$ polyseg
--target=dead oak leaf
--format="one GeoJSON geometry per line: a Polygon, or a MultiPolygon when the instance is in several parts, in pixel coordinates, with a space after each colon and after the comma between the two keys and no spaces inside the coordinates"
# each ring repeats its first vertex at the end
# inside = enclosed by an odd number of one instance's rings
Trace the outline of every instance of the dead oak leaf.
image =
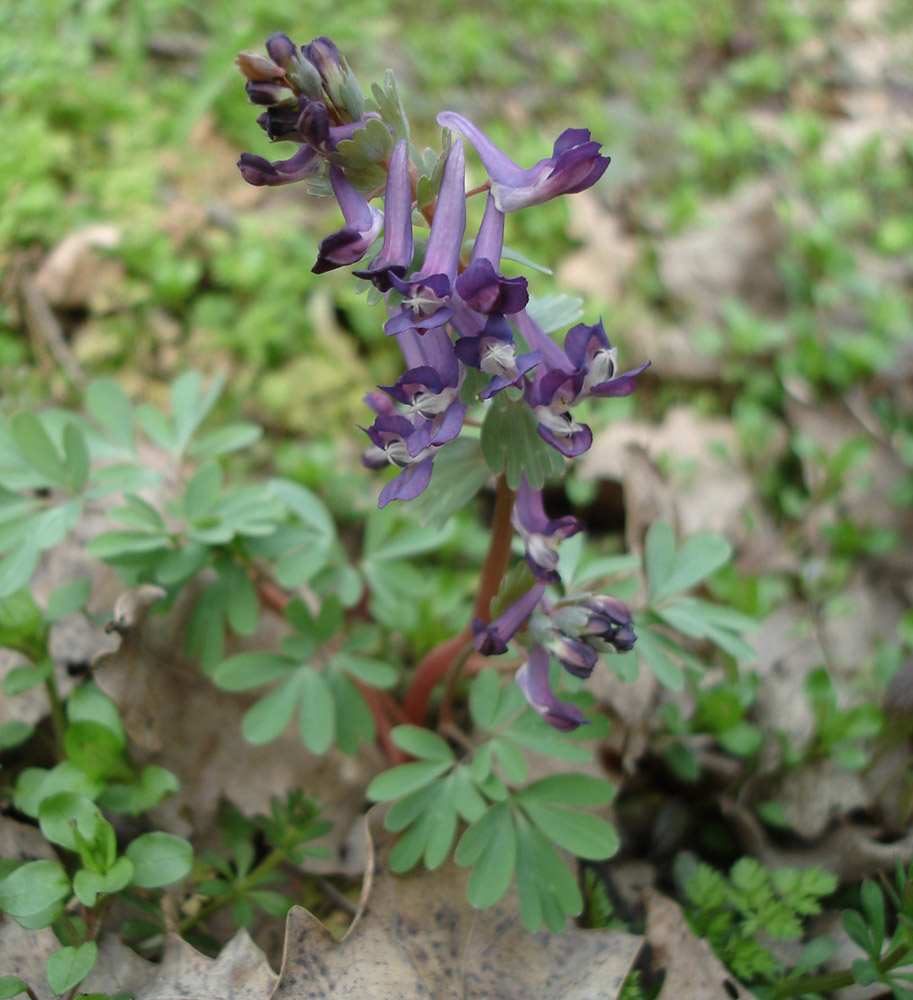
{"type": "Polygon", "coordinates": [[[377,828],[376,813],[371,813],[371,842],[376,855],[372,878],[362,896],[368,898],[343,941],[338,944],[308,911],[296,907],[289,913],[286,946],[279,982],[271,1000],[298,1000],[303,997],[337,1000],[356,997],[360,1000],[460,1000],[495,997],[505,1000],[542,996],[554,1000],[615,1000],[641,947],[641,938],[620,931],[568,929],[558,934],[529,934],[522,926],[515,892],[484,911],[471,908],[466,899],[468,872],[451,862],[434,871],[402,876],[390,874],[385,863],[391,837],[377,828]]]}
{"type": "Polygon", "coordinates": [[[674,901],[650,888],[646,893],[647,907],[646,937],[653,949],[654,968],[665,970],[665,977],[657,1000],[749,1000],[752,995],[742,988],[713,952],[708,942],[700,939],[691,931],[680,908],[674,901]]]}

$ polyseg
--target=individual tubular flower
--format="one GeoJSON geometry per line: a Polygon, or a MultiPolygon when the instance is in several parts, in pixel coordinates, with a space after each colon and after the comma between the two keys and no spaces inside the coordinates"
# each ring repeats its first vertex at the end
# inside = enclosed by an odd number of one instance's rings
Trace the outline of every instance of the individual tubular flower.
{"type": "Polygon", "coordinates": [[[537,579],[546,583],[559,583],[557,548],[561,541],[582,530],[583,525],[575,518],[569,515],[558,519],[549,519],[545,512],[542,493],[530,487],[524,475],[517,492],[511,518],[512,523],[524,542],[527,563],[537,579]]]}
{"type": "Polygon", "coordinates": [[[318,258],[312,269],[313,273],[319,274],[354,263],[362,258],[380,233],[384,217],[383,213],[370,205],[362,195],[350,184],[339,166],[331,164],[329,174],[335,195],[346,221],[345,227],[321,241],[318,252],[318,258]]]}
{"type": "Polygon", "coordinates": [[[483,132],[469,120],[454,112],[446,111],[437,115],[437,123],[464,137],[473,145],[491,179],[491,192],[497,209],[504,213],[543,203],[559,195],[578,192],[590,187],[600,179],[611,159],[599,154],[601,144],[590,140],[590,132],[584,129],[568,129],[561,133],[554,145],[552,157],[544,159],[528,169],[523,169],[488,139],[483,132]]]}
{"type": "Polygon", "coordinates": [[[491,314],[482,330],[478,335],[461,337],[454,343],[454,353],[463,363],[492,376],[488,386],[479,394],[481,399],[487,399],[517,381],[540,361],[541,355],[537,350],[516,357],[512,328],[501,314],[491,314]]]}
{"type": "Polygon", "coordinates": [[[400,311],[392,316],[385,325],[386,335],[398,335],[409,329],[425,330],[443,326],[454,315],[450,303],[466,222],[465,185],[465,164],[462,144],[456,141],[451,148],[445,165],[423,265],[420,270],[404,281],[390,271],[389,278],[392,286],[404,296],[400,311]]]}
{"type": "Polygon", "coordinates": [[[269,161],[264,157],[250,153],[242,153],[236,164],[244,180],[254,186],[277,186],[296,182],[319,174],[323,168],[323,162],[312,147],[303,146],[288,160],[269,161]]]}
{"type": "Polygon", "coordinates": [[[601,398],[626,396],[636,390],[636,377],[650,365],[649,361],[621,375],[617,375],[617,349],[611,346],[601,321],[591,326],[579,323],[566,333],[565,352],[576,373],[584,375],[574,402],[578,402],[587,395],[601,398]]]}
{"type": "Polygon", "coordinates": [[[546,586],[543,582],[533,586],[514,602],[494,621],[488,624],[477,618],[471,621],[474,648],[480,653],[487,656],[503,654],[507,652],[510,639],[526,622],[541,599],[546,586]]]}
{"type": "Polygon", "coordinates": [[[382,489],[377,506],[382,508],[393,499],[410,500],[422,493],[429,483],[433,467],[433,454],[437,449],[431,447],[430,421],[417,426],[406,417],[399,414],[378,416],[371,428],[362,428],[368,435],[374,447],[363,455],[363,463],[370,468],[382,467],[385,462],[399,466],[403,471],[382,489]]]}
{"type": "Polygon", "coordinates": [[[560,701],[553,692],[549,680],[549,655],[541,645],[535,645],[532,650],[528,659],[516,673],[515,680],[531,707],[547,722],[560,731],[569,732],[588,722],[579,707],[574,704],[560,701]]]}
{"type": "Polygon", "coordinates": [[[379,290],[386,292],[391,288],[391,274],[402,280],[411,262],[413,255],[412,196],[408,160],[408,142],[402,139],[396,146],[390,158],[386,187],[384,210],[385,219],[384,238],[380,254],[372,260],[368,268],[354,271],[355,275],[372,281],[379,290]]]}
{"type": "Polygon", "coordinates": [[[468,268],[456,278],[455,287],[460,298],[472,310],[485,314],[495,313],[512,314],[525,308],[529,299],[526,279],[521,277],[512,279],[504,278],[498,271],[503,247],[504,215],[497,208],[491,195],[489,194],[484,215],[473,247],[468,268]]]}

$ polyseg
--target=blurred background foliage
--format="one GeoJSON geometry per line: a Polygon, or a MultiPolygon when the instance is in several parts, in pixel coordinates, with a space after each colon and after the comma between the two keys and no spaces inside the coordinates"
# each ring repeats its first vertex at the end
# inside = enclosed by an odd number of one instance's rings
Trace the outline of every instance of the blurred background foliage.
{"type": "MultiPolygon", "coordinates": [[[[51,302],[65,347],[88,376],[113,371],[130,392],[155,400],[173,375],[189,366],[230,372],[228,402],[269,425],[279,462],[308,480],[347,447],[356,460],[364,388],[396,377],[399,355],[344,273],[318,280],[309,273],[320,238],[336,226],[335,210],[294,187],[278,190],[246,188],[233,165],[243,149],[278,157],[256,125],[233,60],[240,49],[257,49],[277,29],[302,42],[327,33],[342,47],[365,88],[389,66],[395,71],[417,144],[437,145],[436,111],[448,107],[473,117],[522,164],[537,160],[564,127],[589,127],[615,161],[595,195],[634,258],[622,281],[584,287],[587,319],[600,315],[633,364],[648,354],[637,329],[683,325],[698,354],[714,359],[715,391],[665,375],[657,359],[638,404],[655,416],[681,397],[736,417],[748,440],[758,442],[781,412],[790,379],[811,400],[826,398],[895,368],[910,339],[913,139],[872,129],[863,142],[833,144],[834,126],[858,115],[842,98],[867,84],[864,68],[845,54],[861,0],[653,0],[648,5],[627,0],[482,0],[313,2],[118,0],[3,2],[0,174],[0,265],[4,274],[0,334],[0,389],[12,405],[74,398],[72,381],[42,344],[47,333],[24,289],[51,249],[83,226],[113,227],[92,260],[114,277],[88,281],[85,296],[51,302]],[[774,210],[787,235],[777,252],[778,287],[760,303],[734,294],[696,322],[670,290],[661,265],[662,242],[701,223],[710,207],[763,177],[772,185],[774,210]]],[[[507,242],[550,268],[589,237],[578,225],[570,236],[567,199],[510,217],[507,242]]],[[[913,461],[913,439],[904,409],[880,404],[879,418],[913,461]]],[[[878,7],[879,30],[887,34],[909,23],[910,0],[887,0],[878,7]]],[[[910,103],[910,79],[889,80],[902,102],[910,103]]],[[[558,290],[553,278],[535,275],[536,295],[558,290]]]]}

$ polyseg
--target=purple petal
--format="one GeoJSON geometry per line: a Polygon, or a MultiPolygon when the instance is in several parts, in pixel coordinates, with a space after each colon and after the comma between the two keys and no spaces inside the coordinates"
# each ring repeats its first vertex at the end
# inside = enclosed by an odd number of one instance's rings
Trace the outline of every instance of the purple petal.
{"type": "Polygon", "coordinates": [[[413,257],[412,195],[408,165],[408,143],[402,139],[396,146],[390,159],[384,204],[385,220],[384,240],[380,254],[371,263],[369,269],[353,272],[357,276],[371,280],[379,290],[386,292],[392,287],[389,277],[391,271],[401,279],[405,274],[413,257]]]}
{"type": "Polygon", "coordinates": [[[565,732],[571,731],[588,722],[579,707],[573,704],[559,701],[554,694],[549,683],[549,658],[547,652],[538,645],[533,648],[527,661],[517,672],[515,680],[532,708],[547,722],[555,728],[565,732]]]}
{"type": "Polygon", "coordinates": [[[541,599],[546,587],[545,583],[539,583],[530,588],[509,606],[495,621],[487,624],[476,618],[471,623],[476,650],[484,655],[501,655],[507,651],[509,640],[526,622],[541,599]]]}
{"type": "Polygon", "coordinates": [[[485,314],[495,313],[512,314],[525,308],[529,300],[526,279],[522,277],[507,279],[497,273],[490,260],[486,258],[481,258],[471,263],[456,279],[455,286],[457,293],[470,309],[485,314]]]}
{"type": "Polygon", "coordinates": [[[303,145],[290,159],[282,161],[270,161],[259,155],[248,153],[242,153],[237,164],[242,176],[247,183],[256,186],[277,186],[295,182],[319,174],[324,162],[317,157],[316,151],[309,147],[303,145]]]}
{"type": "Polygon", "coordinates": [[[382,489],[379,498],[378,507],[382,508],[395,499],[406,501],[413,499],[422,493],[428,487],[433,469],[433,459],[429,457],[417,463],[408,467],[382,489]]]}
{"type": "Polygon", "coordinates": [[[446,274],[452,284],[456,276],[460,251],[466,227],[465,162],[462,143],[457,141],[452,146],[445,164],[422,270],[413,280],[417,281],[422,276],[446,274]]]}

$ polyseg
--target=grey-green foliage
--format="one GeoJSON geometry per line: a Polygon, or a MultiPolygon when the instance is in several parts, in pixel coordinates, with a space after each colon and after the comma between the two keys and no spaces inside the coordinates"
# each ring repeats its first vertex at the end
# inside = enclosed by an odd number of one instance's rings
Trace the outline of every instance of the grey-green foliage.
{"type": "Polygon", "coordinates": [[[472,868],[467,895],[474,906],[489,907],[502,897],[515,877],[524,925],[530,930],[560,930],[568,917],[580,914],[584,903],[575,879],[559,853],[561,849],[581,858],[606,859],[618,848],[617,834],[603,818],[581,809],[606,805],[614,793],[609,782],[579,773],[565,773],[527,783],[527,765],[522,749],[533,748],[561,759],[582,763],[591,757],[578,741],[556,732],[526,706],[519,688],[503,685],[496,671],[485,670],[473,680],[468,698],[475,725],[490,736],[469,754],[459,755],[441,736],[415,726],[399,726],[391,732],[395,744],[415,759],[383,773],[369,785],[368,796],[378,801],[394,801],[386,817],[387,828],[402,834],[389,854],[393,871],[407,871],[421,861],[428,869],[438,868],[450,854],[461,822],[466,824],[453,853],[457,863],[472,868]]]}

